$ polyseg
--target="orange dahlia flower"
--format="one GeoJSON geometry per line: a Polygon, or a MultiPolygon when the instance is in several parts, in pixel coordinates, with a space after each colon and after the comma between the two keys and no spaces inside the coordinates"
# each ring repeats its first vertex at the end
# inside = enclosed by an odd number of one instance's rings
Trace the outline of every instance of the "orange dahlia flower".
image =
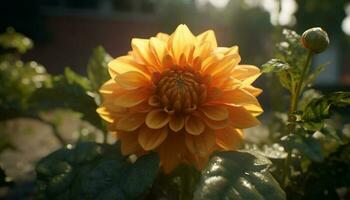
{"type": "Polygon", "coordinates": [[[170,172],[180,163],[194,164],[198,168],[202,168],[211,153],[215,150],[235,150],[242,139],[242,129],[258,125],[259,121],[255,117],[263,111],[256,98],[262,91],[251,85],[260,74],[260,70],[256,67],[251,65],[239,65],[240,59],[237,45],[230,48],[218,47],[214,32],[210,30],[196,36],[193,35],[186,25],[179,25],[172,35],[161,33],[149,39],[132,39],[131,43],[132,49],[127,55],[116,58],[109,63],[109,71],[111,78],[101,87],[100,92],[103,97],[103,102],[97,111],[110,125],[109,130],[115,133],[117,137],[121,142],[121,150],[124,155],[133,154],[139,155],[152,151],[158,152],[162,167],[166,173],[170,172]]]}

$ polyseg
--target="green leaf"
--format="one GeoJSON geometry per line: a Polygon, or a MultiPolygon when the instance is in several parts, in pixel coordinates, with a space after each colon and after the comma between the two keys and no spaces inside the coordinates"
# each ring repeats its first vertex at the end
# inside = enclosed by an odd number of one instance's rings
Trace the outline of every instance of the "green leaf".
{"type": "Polygon", "coordinates": [[[289,69],[290,68],[289,64],[281,60],[277,59],[271,59],[266,63],[261,66],[262,70],[263,73],[276,72],[278,72],[289,69]]]}
{"type": "Polygon", "coordinates": [[[206,168],[203,170],[201,179],[194,194],[194,200],[205,200],[233,199],[252,200],[259,199],[273,200],[286,199],[286,195],[279,185],[269,172],[268,168],[271,163],[269,160],[258,154],[254,155],[247,152],[237,152],[228,151],[216,153],[212,156],[206,168]]]}
{"type": "Polygon", "coordinates": [[[309,135],[302,136],[294,134],[290,134],[292,135],[288,135],[281,138],[281,142],[282,146],[284,146],[288,152],[290,152],[294,149],[298,150],[300,152],[311,160],[313,161],[320,162],[324,160],[321,144],[317,139],[309,135]]]}
{"type": "Polygon", "coordinates": [[[276,58],[271,60],[262,66],[264,72],[276,72],[279,78],[281,85],[292,93],[294,92],[297,82],[300,80],[302,72],[302,68],[306,60],[307,52],[302,46],[300,40],[301,37],[295,32],[291,30],[285,29],[282,32],[281,42],[276,45],[275,56],[276,58]]]}
{"type": "Polygon", "coordinates": [[[306,130],[314,131],[315,130],[321,130],[324,126],[324,119],[326,119],[330,117],[333,109],[337,108],[350,106],[350,92],[335,92],[318,98],[316,98],[309,102],[305,108],[305,109],[302,116],[303,126],[306,130]]]}
{"type": "Polygon", "coordinates": [[[150,188],[159,170],[159,158],[157,154],[153,153],[141,157],[134,163],[130,163],[127,158],[121,155],[120,150],[120,146],[92,143],[80,143],[74,148],[63,148],[42,159],[36,166],[38,191],[36,195],[38,199],[83,199],[87,200],[92,199],[138,199],[150,188]]]}
{"type": "Polygon", "coordinates": [[[112,60],[112,58],[105,50],[102,46],[98,46],[98,47],[94,49],[92,54],[89,60],[87,68],[87,75],[89,80],[90,80],[92,88],[93,91],[97,92],[103,83],[110,79],[110,77],[108,73],[108,62],[112,60]]]}
{"type": "Polygon", "coordinates": [[[31,105],[31,110],[43,110],[66,109],[70,109],[80,113],[84,116],[82,118],[98,128],[102,127],[101,119],[96,112],[97,106],[95,102],[94,98],[89,95],[90,87],[89,81],[85,78],[77,74],[67,67],[64,74],[54,77],[52,81],[52,85],[45,87],[39,89],[34,92],[30,99],[31,105]]]}
{"type": "Polygon", "coordinates": [[[15,49],[20,53],[24,53],[29,50],[33,47],[33,43],[32,40],[21,34],[16,32],[12,27],[8,27],[10,28],[7,28],[6,32],[0,35],[0,46],[6,49],[15,49]]]}

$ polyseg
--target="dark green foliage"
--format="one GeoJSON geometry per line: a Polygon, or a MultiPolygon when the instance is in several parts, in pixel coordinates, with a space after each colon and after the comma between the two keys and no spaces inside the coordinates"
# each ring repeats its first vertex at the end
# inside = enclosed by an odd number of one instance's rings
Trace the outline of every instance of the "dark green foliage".
{"type": "Polygon", "coordinates": [[[321,162],[323,159],[323,157],[321,145],[319,141],[311,136],[307,135],[291,134],[293,135],[288,135],[281,138],[281,144],[285,147],[287,151],[291,152],[294,149],[298,150],[301,154],[306,156],[307,157],[311,160],[317,162],[321,162]]]}
{"type": "Polygon", "coordinates": [[[152,200],[156,199],[179,200],[188,200],[193,199],[193,193],[198,182],[200,178],[200,172],[192,166],[185,165],[181,165],[175,169],[172,173],[166,174],[160,173],[154,183],[150,192],[147,196],[146,199],[152,200]]]}
{"type": "Polygon", "coordinates": [[[203,170],[201,179],[194,194],[194,200],[203,200],[208,199],[212,200],[219,199],[241,199],[243,200],[248,199],[252,200],[257,199],[272,199],[270,200],[286,199],[284,192],[269,172],[268,168],[271,163],[269,160],[258,154],[254,155],[247,152],[232,152],[229,151],[225,152],[220,152],[213,155],[210,160],[205,170],[203,170]]]}
{"type": "Polygon", "coordinates": [[[93,50],[93,53],[89,60],[89,62],[87,68],[87,76],[91,83],[91,87],[93,91],[98,92],[100,86],[104,83],[110,78],[108,72],[108,68],[107,64],[112,58],[105,50],[103,47],[99,46],[93,50]]]}
{"type": "Polygon", "coordinates": [[[31,105],[31,109],[36,110],[45,110],[66,109],[70,109],[77,112],[81,113],[83,115],[83,119],[89,122],[98,128],[102,127],[100,118],[96,112],[97,106],[95,102],[93,97],[88,95],[88,93],[91,89],[88,79],[85,78],[77,74],[70,69],[66,67],[64,74],[59,76],[53,77],[51,85],[39,89],[34,92],[30,99],[31,105]]]}
{"type": "Polygon", "coordinates": [[[263,64],[261,68],[262,68],[262,72],[266,73],[273,72],[278,72],[289,69],[290,68],[289,64],[284,61],[277,59],[272,59],[267,62],[268,63],[263,64]]]}
{"type": "Polygon", "coordinates": [[[350,106],[350,92],[336,92],[316,98],[309,102],[305,107],[305,109],[302,116],[303,123],[303,127],[307,130],[321,130],[324,126],[324,119],[326,119],[330,117],[332,113],[332,110],[343,107],[350,106]]]}
{"type": "Polygon", "coordinates": [[[127,158],[121,155],[119,144],[115,145],[111,145],[92,143],[78,143],[76,147],[71,149],[63,148],[53,153],[39,161],[36,168],[38,189],[37,194],[37,199],[106,199],[137,199],[150,188],[158,172],[159,166],[159,158],[157,154],[152,153],[139,158],[134,164],[130,163],[127,158]]]}

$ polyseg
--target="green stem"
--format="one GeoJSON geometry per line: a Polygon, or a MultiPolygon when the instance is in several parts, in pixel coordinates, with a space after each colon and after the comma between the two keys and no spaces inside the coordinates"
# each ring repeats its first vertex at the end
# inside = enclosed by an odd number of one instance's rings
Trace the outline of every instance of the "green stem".
{"type": "Polygon", "coordinates": [[[310,63],[311,59],[313,55],[312,51],[309,51],[307,57],[306,61],[304,65],[301,77],[299,82],[297,83],[295,93],[294,91],[294,95],[292,95],[292,99],[290,109],[290,114],[293,114],[297,109],[299,98],[303,84],[305,77],[306,73],[308,70],[310,63]]]}
{"type": "MultiPolygon", "coordinates": [[[[288,119],[289,124],[288,125],[287,131],[287,135],[291,134],[295,132],[295,125],[296,119],[293,115],[297,110],[300,95],[303,88],[303,86],[304,80],[308,71],[313,54],[313,52],[312,51],[308,51],[306,61],[303,67],[301,76],[299,81],[296,86],[296,90],[292,91],[291,97],[291,101],[288,119]]],[[[290,169],[289,169],[291,158],[291,152],[288,152],[288,154],[284,164],[284,168],[283,179],[284,189],[288,184],[288,180],[290,173],[290,169]]]]}

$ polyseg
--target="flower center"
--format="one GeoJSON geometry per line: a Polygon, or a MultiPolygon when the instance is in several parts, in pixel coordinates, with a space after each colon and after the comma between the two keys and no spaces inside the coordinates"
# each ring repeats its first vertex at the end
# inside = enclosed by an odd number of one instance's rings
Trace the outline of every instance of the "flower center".
{"type": "Polygon", "coordinates": [[[197,109],[198,105],[204,102],[207,94],[205,85],[203,84],[201,75],[188,68],[183,68],[173,67],[159,75],[158,81],[156,83],[156,92],[162,106],[163,106],[164,110],[170,113],[176,112],[177,113],[186,113],[191,112],[197,109]]]}

